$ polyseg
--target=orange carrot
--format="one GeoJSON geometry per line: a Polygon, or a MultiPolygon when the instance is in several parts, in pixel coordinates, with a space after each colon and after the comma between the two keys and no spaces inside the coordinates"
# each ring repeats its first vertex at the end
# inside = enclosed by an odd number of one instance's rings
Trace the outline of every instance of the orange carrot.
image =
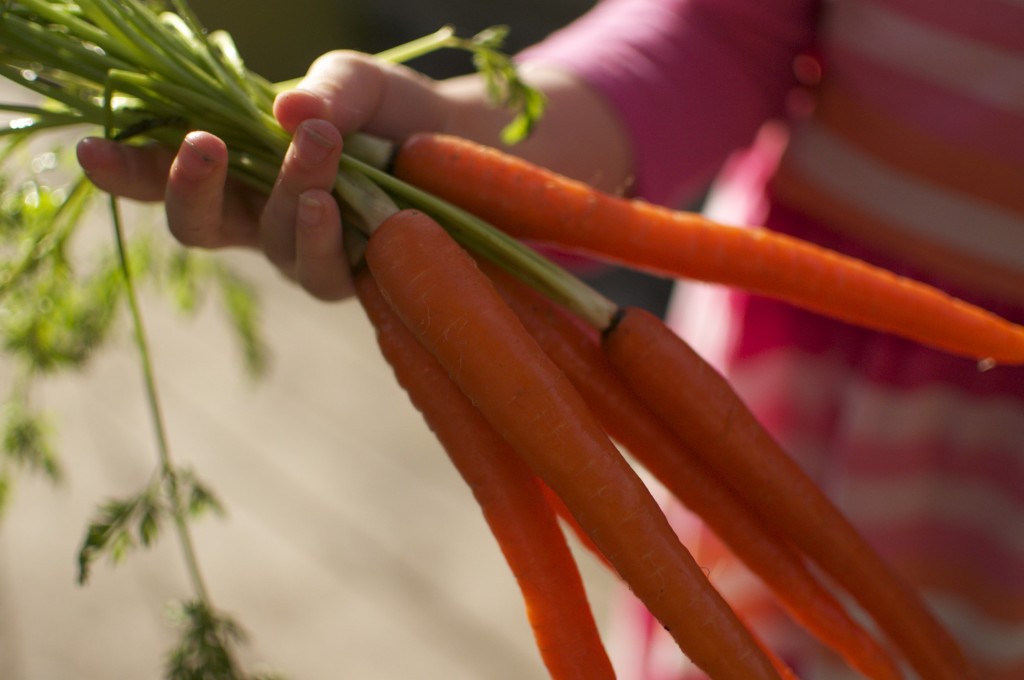
{"type": "Polygon", "coordinates": [[[441,443],[478,502],[488,524],[520,587],[539,652],[553,680],[610,680],[615,676],[592,615],[582,580],[562,532],[536,477],[491,427],[453,382],[431,354],[420,344],[393,312],[365,268],[355,278],[358,296],[376,330],[380,347],[398,380],[441,443]]]}
{"type": "Polygon", "coordinates": [[[954,353],[1009,364],[1024,364],[1024,328],[950,296],[934,288],[815,245],[763,229],[733,227],[715,223],[699,215],[609,195],[496,150],[453,137],[421,133],[408,139],[398,152],[392,172],[401,179],[461,207],[518,238],[549,243],[666,276],[691,278],[733,286],[776,298],[861,326],[899,335],[954,353]]]}
{"type": "Polygon", "coordinates": [[[923,678],[959,680],[974,677],[956,644],[913,591],[895,575],[823,493],[763,429],[726,380],[656,317],[640,309],[628,309],[603,337],[604,352],[617,371],[648,406],[710,467],[753,507],[757,514],[786,536],[845,589],[865,608],[923,678]]]}
{"type": "Polygon", "coordinates": [[[772,663],[681,544],[651,494],[598,425],[580,397],[528,333],[472,259],[441,227],[423,214],[408,209],[383,222],[370,237],[365,260],[386,298],[406,325],[446,369],[453,380],[532,470],[563,499],[581,526],[654,616],[668,629],[684,652],[712,677],[751,680],[780,677],[772,663]]]}
{"type": "Polygon", "coordinates": [[[656,416],[641,402],[627,384],[617,375],[602,352],[598,335],[544,298],[494,268],[486,268],[502,294],[547,354],[568,376],[612,437],[632,453],[678,500],[703,519],[734,553],[773,590],[784,608],[811,633],[842,656],[869,679],[890,680],[903,677],[886,651],[856,622],[810,570],[790,544],[768,529],[740,498],[656,416]]]}
{"type": "Polygon", "coordinates": [[[541,483],[542,489],[550,507],[557,517],[565,523],[567,527],[579,542],[581,546],[611,572],[615,574],[615,568],[605,557],[578,523],[561,498],[545,484],[541,483]]]}

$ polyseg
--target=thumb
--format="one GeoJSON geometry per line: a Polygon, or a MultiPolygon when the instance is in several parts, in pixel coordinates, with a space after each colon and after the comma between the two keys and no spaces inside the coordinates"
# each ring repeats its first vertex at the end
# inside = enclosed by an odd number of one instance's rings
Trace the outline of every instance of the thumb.
{"type": "Polygon", "coordinates": [[[331,121],[344,135],[359,130],[398,141],[417,131],[438,129],[444,113],[443,101],[436,91],[436,81],[407,67],[382,61],[368,54],[344,50],[327,52],[312,63],[306,75],[293,90],[282,93],[275,102],[274,113],[285,130],[293,131],[299,123],[308,118],[321,118],[331,121]]]}

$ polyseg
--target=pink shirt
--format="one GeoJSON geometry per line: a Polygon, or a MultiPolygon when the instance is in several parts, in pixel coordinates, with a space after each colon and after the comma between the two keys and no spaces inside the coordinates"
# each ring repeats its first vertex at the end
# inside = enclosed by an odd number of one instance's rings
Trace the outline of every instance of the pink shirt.
{"type": "Polygon", "coordinates": [[[705,184],[733,152],[750,144],[767,120],[787,120],[791,139],[778,170],[758,189],[825,224],[972,284],[1003,286],[1001,292],[1024,290],[1024,54],[1024,4],[1017,0],[978,0],[950,3],[908,0],[603,0],[586,16],[525,53],[523,58],[565,68],[581,76],[605,95],[622,118],[634,144],[637,195],[671,205],[705,184]],[[794,64],[812,49],[825,74],[816,88],[816,108],[810,116],[794,116],[798,81],[794,64]]]}
{"type": "MultiPolygon", "coordinates": [[[[591,83],[618,111],[634,145],[637,195],[672,205],[725,168],[712,199],[712,210],[729,210],[730,219],[757,224],[770,206],[769,225],[909,272],[973,297],[1013,320],[1024,318],[1024,89],[1024,0],[604,0],[587,16],[522,56],[567,69],[591,83]],[[820,65],[820,82],[799,90],[794,63],[811,73],[820,65]],[[797,58],[813,50],[814,60],[797,58]]],[[[1024,464],[1024,381],[1019,367],[980,372],[969,363],[715,287],[689,286],[672,319],[699,351],[725,365],[731,383],[789,452],[831,483],[843,508],[888,559],[918,586],[988,678],[1024,678],[1024,464]]],[[[671,640],[643,611],[629,622],[637,638],[633,663],[647,680],[681,678],[671,640]]],[[[749,578],[704,552],[701,559],[715,565],[717,585],[749,604],[761,596],[749,578]]],[[[767,620],[760,631],[772,645],[813,668],[818,661],[799,637],[767,620]]],[[[811,671],[805,677],[846,677],[832,671],[811,671]]]]}
{"type": "Polygon", "coordinates": [[[567,69],[587,80],[606,96],[623,119],[631,135],[636,159],[635,193],[655,202],[673,203],[704,187],[731,152],[750,143],[763,122],[783,112],[787,93],[796,85],[792,61],[811,41],[815,27],[815,0],[720,0],[604,0],[580,20],[524,53],[525,60],[546,62],[567,69]]]}

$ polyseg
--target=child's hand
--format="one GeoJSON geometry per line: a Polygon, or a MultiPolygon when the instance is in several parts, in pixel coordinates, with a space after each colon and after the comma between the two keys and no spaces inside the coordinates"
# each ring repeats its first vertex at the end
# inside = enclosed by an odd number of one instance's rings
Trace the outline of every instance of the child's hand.
{"type": "Polygon", "coordinates": [[[331,192],[342,148],[342,134],[361,129],[398,140],[416,130],[435,129],[441,124],[442,106],[431,81],[405,68],[386,65],[364,55],[348,52],[331,52],[316,60],[297,89],[279,95],[273,111],[281,125],[294,136],[271,194],[267,197],[227,177],[227,151],[221,139],[204,132],[191,132],[175,155],[159,146],[131,147],[96,138],[84,139],[78,147],[78,160],[96,186],[113,194],[143,201],[165,200],[169,229],[183,245],[207,248],[239,246],[259,248],[275,266],[316,297],[327,300],[341,299],[351,294],[351,284],[342,248],[340,218],[331,192]]]}

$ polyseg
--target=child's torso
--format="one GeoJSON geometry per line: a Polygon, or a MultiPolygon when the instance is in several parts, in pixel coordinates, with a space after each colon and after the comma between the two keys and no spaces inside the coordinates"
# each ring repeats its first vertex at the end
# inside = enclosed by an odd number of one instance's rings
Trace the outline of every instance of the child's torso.
{"type": "Polygon", "coordinates": [[[827,0],[821,42],[822,79],[814,113],[796,127],[771,189],[776,198],[830,224],[902,254],[918,264],[992,292],[1024,297],[1024,140],[1024,2],[1017,0],[827,0]]]}

